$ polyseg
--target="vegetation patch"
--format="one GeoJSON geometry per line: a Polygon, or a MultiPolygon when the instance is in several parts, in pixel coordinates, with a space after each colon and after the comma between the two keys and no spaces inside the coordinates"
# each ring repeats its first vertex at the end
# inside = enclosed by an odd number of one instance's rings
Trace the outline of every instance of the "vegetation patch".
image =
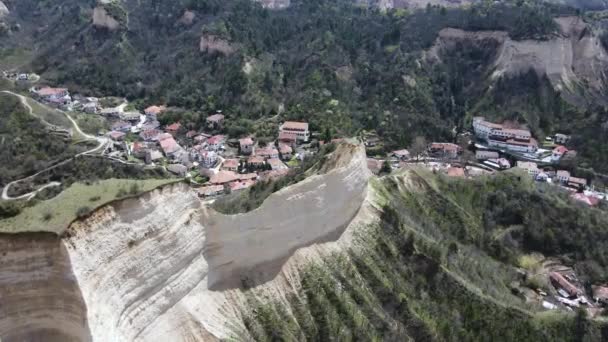
{"type": "Polygon", "coordinates": [[[59,234],[64,231],[73,220],[88,215],[92,210],[118,198],[139,194],[176,181],[175,179],[129,180],[123,179],[107,179],[90,184],[80,183],[75,183],[56,197],[49,200],[39,202],[22,210],[20,214],[0,221],[1,233],[12,233],[45,231],[59,234]],[[120,196],[116,196],[121,190],[125,192],[120,196]]]}

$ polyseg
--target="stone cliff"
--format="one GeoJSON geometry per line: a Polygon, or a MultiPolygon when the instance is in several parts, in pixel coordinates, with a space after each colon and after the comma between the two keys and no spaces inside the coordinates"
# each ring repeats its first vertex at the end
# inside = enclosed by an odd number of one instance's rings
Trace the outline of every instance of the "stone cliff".
{"type": "Polygon", "coordinates": [[[4,255],[0,261],[0,337],[3,341],[29,340],[49,335],[52,339],[82,341],[188,340],[245,339],[239,307],[246,301],[241,289],[245,280],[257,295],[280,298],[291,288],[297,287],[299,266],[311,262],[345,244],[350,244],[349,236],[362,220],[369,219],[371,207],[367,201],[369,172],[366,167],[364,148],[343,143],[334,153],[324,174],[316,175],[274,194],[259,208],[249,213],[231,216],[221,215],[204,206],[187,185],[179,184],[156,190],[136,199],[127,199],[102,208],[85,220],[73,223],[61,238],[51,235],[0,235],[0,246],[4,255]]]}

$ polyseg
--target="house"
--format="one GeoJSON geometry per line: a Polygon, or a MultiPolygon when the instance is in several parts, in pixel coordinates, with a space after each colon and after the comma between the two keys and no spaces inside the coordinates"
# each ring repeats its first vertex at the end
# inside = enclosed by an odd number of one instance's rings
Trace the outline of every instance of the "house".
{"type": "Polygon", "coordinates": [[[582,291],[575,286],[571,283],[558,272],[549,272],[549,278],[554,287],[564,290],[568,294],[570,298],[575,298],[582,295],[582,291]]]}
{"type": "Polygon", "coordinates": [[[223,185],[209,185],[211,186],[206,186],[199,189],[198,194],[201,197],[207,197],[216,196],[222,194],[225,190],[223,185]]]}
{"type": "Polygon", "coordinates": [[[554,139],[555,143],[562,144],[566,144],[570,140],[570,136],[565,134],[557,133],[556,135],[555,133],[554,139]]]}
{"type": "Polygon", "coordinates": [[[111,125],[111,129],[115,131],[129,132],[131,128],[132,125],[130,123],[123,121],[116,121],[111,125]]]}
{"type": "Polygon", "coordinates": [[[141,126],[141,130],[156,129],[160,127],[160,122],[159,122],[156,120],[152,120],[149,119],[141,126]]]}
{"type": "Polygon", "coordinates": [[[458,154],[462,153],[462,148],[456,144],[450,143],[441,143],[433,142],[430,146],[429,151],[433,154],[440,157],[457,158],[458,154]]]}
{"type": "Polygon", "coordinates": [[[160,151],[156,150],[149,150],[146,152],[145,159],[146,164],[150,164],[157,161],[162,159],[163,158],[163,154],[160,151]]]}
{"type": "Polygon", "coordinates": [[[285,121],[279,128],[279,133],[291,133],[295,134],[298,142],[306,142],[310,139],[309,124],[307,123],[303,122],[285,121]]]}
{"type": "Polygon", "coordinates": [[[289,168],[279,159],[277,158],[271,158],[267,160],[267,163],[271,166],[272,170],[280,170],[289,168]]]}
{"type": "Polygon", "coordinates": [[[280,144],[279,146],[279,150],[280,156],[282,160],[291,160],[291,159],[293,156],[293,150],[291,146],[287,145],[280,144]]]}
{"type": "Polygon", "coordinates": [[[207,143],[210,150],[217,151],[222,150],[224,147],[225,139],[226,141],[225,136],[221,135],[216,135],[207,139],[207,143]]]}
{"type": "Polygon", "coordinates": [[[108,134],[111,139],[115,141],[122,141],[126,135],[124,132],[114,131],[112,131],[108,134]]]}
{"type": "Polygon", "coordinates": [[[224,121],[225,116],[222,114],[217,113],[206,118],[207,125],[210,129],[214,130],[218,130],[222,128],[224,121]]]}
{"type": "Polygon", "coordinates": [[[218,157],[217,153],[213,151],[202,150],[198,155],[197,161],[201,162],[201,167],[206,168],[212,168],[216,165],[219,158],[218,157]]]}
{"type": "Polygon", "coordinates": [[[465,172],[464,168],[455,166],[448,168],[447,173],[448,176],[451,177],[455,177],[464,178],[465,176],[465,172]]]}
{"type": "Polygon", "coordinates": [[[225,159],[222,165],[222,170],[234,171],[235,173],[238,169],[239,165],[239,160],[237,159],[225,159]]]}
{"type": "Polygon", "coordinates": [[[66,104],[71,102],[71,98],[69,94],[68,89],[64,88],[59,88],[43,87],[35,91],[35,94],[39,96],[42,100],[53,103],[58,104],[66,104]]]}
{"type": "Polygon", "coordinates": [[[579,189],[584,189],[587,184],[587,180],[583,178],[572,177],[572,176],[568,179],[567,184],[567,186],[572,188],[579,189]]]}
{"type": "Polygon", "coordinates": [[[244,155],[249,155],[253,153],[254,142],[253,141],[250,137],[245,138],[239,139],[239,143],[240,153],[244,155]]]}
{"type": "Polygon", "coordinates": [[[488,140],[488,146],[509,151],[523,153],[533,153],[537,151],[538,147],[538,143],[535,139],[531,138],[529,140],[525,141],[518,140],[514,139],[500,140],[496,139],[492,139],[488,140]]]}
{"type": "Polygon", "coordinates": [[[293,132],[281,131],[279,134],[278,139],[278,143],[290,146],[295,146],[297,142],[297,134],[293,132]]]}
{"type": "Polygon", "coordinates": [[[131,111],[127,112],[123,112],[119,113],[119,118],[122,120],[127,121],[131,121],[135,122],[136,121],[140,121],[140,113],[136,111],[131,111]]]}
{"type": "Polygon", "coordinates": [[[255,155],[266,159],[273,158],[279,158],[279,153],[277,149],[272,147],[268,147],[264,148],[258,149],[255,151],[255,155]]]}
{"type": "Polygon", "coordinates": [[[95,114],[99,111],[98,104],[95,102],[89,102],[85,104],[84,104],[82,108],[82,111],[89,114],[95,114]]]}
{"type": "Polygon", "coordinates": [[[131,153],[134,157],[144,159],[147,151],[148,146],[143,142],[137,141],[132,144],[131,149],[131,153]]]}
{"type": "Polygon", "coordinates": [[[476,136],[485,140],[487,140],[493,130],[498,130],[503,128],[503,125],[490,122],[486,121],[484,117],[474,117],[473,120],[473,128],[476,136]]]}
{"type": "Polygon", "coordinates": [[[558,170],[556,173],[556,177],[559,182],[563,184],[567,183],[570,177],[570,173],[568,171],[564,170],[558,170]]]}
{"type": "Polygon", "coordinates": [[[146,129],[148,130],[144,130],[138,135],[145,141],[158,141],[160,137],[163,132],[157,129],[146,129]]]}
{"type": "Polygon", "coordinates": [[[118,116],[120,112],[118,108],[114,107],[110,108],[105,108],[101,109],[100,113],[102,116],[109,117],[114,117],[118,116]]]}
{"type": "Polygon", "coordinates": [[[540,172],[540,171],[537,164],[533,162],[519,161],[517,161],[517,167],[525,171],[531,176],[535,179],[540,172]]]}
{"type": "Polygon", "coordinates": [[[195,142],[196,143],[202,143],[206,142],[209,137],[205,135],[201,134],[194,137],[193,139],[195,142]]]}
{"type": "Polygon", "coordinates": [[[248,158],[247,163],[249,165],[253,167],[261,167],[265,165],[265,163],[264,158],[263,158],[259,156],[252,156],[248,158]]]}
{"type": "Polygon", "coordinates": [[[500,169],[507,169],[511,168],[511,164],[508,159],[503,158],[500,158],[496,159],[492,159],[488,160],[491,161],[497,164],[498,164],[500,169]]]}
{"type": "Polygon", "coordinates": [[[547,182],[549,178],[548,174],[544,172],[541,171],[536,175],[535,180],[541,182],[547,182]]]}
{"type": "Polygon", "coordinates": [[[229,186],[232,192],[246,189],[252,186],[256,183],[254,180],[239,180],[230,183],[229,186]]]}
{"type": "Polygon", "coordinates": [[[181,124],[178,122],[167,126],[165,129],[167,132],[173,136],[174,136],[177,134],[181,127],[181,124]]]}
{"type": "Polygon", "coordinates": [[[553,149],[551,159],[554,162],[556,162],[560,160],[568,151],[569,150],[565,147],[561,145],[559,145],[553,149]]]}
{"type": "Polygon", "coordinates": [[[166,110],[166,107],[164,106],[158,106],[155,105],[147,107],[144,111],[145,115],[149,116],[156,117],[164,111],[166,110]]]}
{"type": "Polygon", "coordinates": [[[187,171],[188,168],[185,166],[181,164],[171,164],[167,166],[167,170],[172,173],[178,176],[183,177],[186,175],[187,171]]]}
{"type": "Polygon", "coordinates": [[[166,157],[170,158],[175,156],[177,152],[181,150],[181,148],[175,140],[171,137],[172,138],[166,138],[162,140],[160,140],[161,149],[162,149],[166,157]]]}
{"type": "Polygon", "coordinates": [[[212,176],[209,182],[212,184],[219,185],[227,184],[228,183],[239,180],[239,175],[236,173],[232,171],[228,171],[222,170],[212,176]]]}
{"type": "Polygon", "coordinates": [[[479,150],[478,152],[477,150],[475,155],[477,160],[481,160],[498,159],[499,157],[499,153],[494,151],[483,151],[479,150]]]}
{"type": "Polygon", "coordinates": [[[399,160],[403,161],[408,159],[410,158],[410,154],[408,150],[406,149],[400,149],[402,150],[397,150],[392,152],[391,155],[399,160]]]}

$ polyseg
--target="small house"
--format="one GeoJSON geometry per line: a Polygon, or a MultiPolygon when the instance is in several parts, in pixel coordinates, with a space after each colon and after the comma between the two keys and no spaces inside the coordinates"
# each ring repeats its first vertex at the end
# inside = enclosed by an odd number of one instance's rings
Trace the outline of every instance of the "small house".
{"type": "Polygon", "coordinates": [[[155,105],[147,107],[144,111],[145,115],[155,117],[155,118],[164,111],[166,110],[166,107],[164,106],[158,106],[155,105]]]}
{"type": "Polygon", "coordinates": [[[280,144],[279,146],[279,150],[280,156],[282,160],[291,160],[293,156],[293,150],[291,146],[287,145],[280,144]]]}
{"type": "Polygon", "coordinates": [[[259,156],[252,156],[248,158],[247,163],[249,166],[256,167],[261,167],[265,165],[265,163],[264,158],[263,158],[259,156]]]}
{"type": "Polygon", "coordinates": [[[564,170],[558,170],[556,173],[556,177],[559,183],[566,184],[570,178],[570,174],[568,171],[564,170]]]}
{"type": "Polygon", "coordinates": [[[452,158],[456,158],[462,151],[461,147],[455,144],[451,143],[443,143],[433,142],[429,148],[429,152],[434,155],[438,157],[452,158]]]}
{"type": "Polygon", "coordinates": [[[517,161],[517,167],[525,171],[531,176],[535,178],[540,172],[536,163],[532,162],[521,161],[517,161]]]}
{"type": "Polygon", "coordinates": [[[479,150],[478,152],[477,150],[475,156],[477,160],[483,160],[498,159],[499,157],[499,153],[494,151],[483,151],[479,150]]]}
{"type": "Polygon", "coordinates": [[[112,140],[117,141],[123,141],[126,135],[124,132],[116,131],[111,131],[109,134],[109,136],[112,140]]]}
{"type": "Polygon", "coordinates": [[[261,157],[265,159],[275,158],[279,158],[279,153],[277,149],[272,147],[266,147],[268,148],[263,148],[255,150],[255,155],[261,157]]]}
{"type": "Polygon", "coordinates": [[[293,132],[283,131],[282,130],[279,134],[278,139],[278,143],[290,146],[295,146],[297,141],[297,134],[293,132]]]}
{"type": "Polygon", "coordinates": [[[402,150],[397,150],[392,152],[391,155],[397,159],[401,161],[407,160],[410,158],[410,154],[408,150],[406,149],[400,149],[402,150]]]}
{"type": "Polygon", "coordinates": [[[570,138],[570,136],[565,134],[557,133],[554,138],[555,143],[561,144],[565,144],[569,142],[570,138]]]}
{"type": "Polygon", "coordinates": [[[168,125],[165,129],[166,131],[167,132],[173,136],[175,136],[181,128],[181,124],[179,122],[168,125]]]}
{"type": "Polygon", "coordinates": [[[253,153],[254,142],[253,141],[250,137],[245,138],[239,139],[239,143],[240,153],[244,155],[249,155],[253,153]]]}
{"type": "Polygon", "coordinates": [[[146,152],[145,159],[146,164],[150,164],[157,161],[161,160],[163,158],[163,154],[160,151],[156,150],[149,150],[146,152]]]}
{"type": "Polygon", "coordinates": [[[560,145],[560,146],[555,147],[552,152],[551,160],[554,162],[556,162],[560,160],[568,151],[569,150],[565,147],[560,145]]]}
{"type": "Polygon", "coordinates": [[[239,160],[237,159],[225,159],[222,165],[222,170],[234,171],[235,173],[238,169],[239,165],[239,160]]]}
{"type": "Polygon", "coordinates": [[[271,158],[267,160],[267,163],[271,166],[272,170],[280,170],[289,168],[279,159],[277,158],[271,158]]]}
{"type": "Polygon", "coordinates": [[[217,113],[208,117],[207,117],[206,121],[209,128],[213,130],[218,130],[222,128],[224,122],[225,116],[222,114],[217,113]]]}
{"type": "Polygon", "coordinates": [[[574,177],[570,177],[567,182],[567,186],[576,189],[584,189],[587,184],[587,180],[583,178],[574,177]]]}
{"type": "Polygon", "coordinates": [[[222,150],[224,147],[225,139],[226,141],[225,136],[221,135],[216,135],[207,139],[207,143],[210,150],[217,151],[222,150]]]}
{"type": "Polygon", "coordinates": [[[187,167],[181,164],[171,164],[167,166],[167,170],[172,173],[178,176],[183,177],[186,175],[187,171],[187,167]]]}

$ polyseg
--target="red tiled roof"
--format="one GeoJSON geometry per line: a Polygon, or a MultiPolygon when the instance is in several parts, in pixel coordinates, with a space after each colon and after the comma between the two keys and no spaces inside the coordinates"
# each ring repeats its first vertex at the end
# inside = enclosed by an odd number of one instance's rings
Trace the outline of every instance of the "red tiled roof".
{"type": "Polygon", "coordinates": [[[225,140],[225,137],[222,135],[215,135],[208,139],[207,138],[207,143],[211,145],[219,144],[220,143],[225,140]]]}
{"type": "Polygon", "coordinates": [[[159,137],[163,132],[159,130],[155,129],[149,129],[141,132],[140,135],[144,140],[151,140],[158,139],[159,137]]]}
{"type": "Polygon", "coordinates": [[[171,134],[167,133],[161,133],[158,139],[160,140],[158,141],[161,141],[167,139],[173,139],[173,136],[171,134]]]}
{"type": "Polygon", "coordinates": [[[564,154],[569,151],[568,150],[566,147],[560,145],[553,149],[553,153],[558,154],[564,154]]]}
{"type": "Polygon", "coordinates": [[[224,168],[237,168],[239,164],[239,160],[235,159],[225,159],[222,166],[224,168]]]}
{"type": "Polygon", "coordinates": [[[278,140],[283,141],[296,141],[297,139],[297,134],[295,133],[287,132],[283,131],[279,133],[278,140]]]}
{"type": "Polygon", "coordinates": [[[461,147],[455,144],[451,143],[441,143],[433,142],[431,145],[431,149],[435,149],[447,151],[457,151],[461,150],[461,147]]]}
{"type": "Polygon", "coordinates": [[[244,180],[242,181],[237,181],[230,183],[230,188],[232,191],[236,191],[245,189],[250,187],[254,185],[256,181],[252,180],[244,180]]]}
{"type": "Polygon", "coordinates": [[[245,146],[252,145],[254,144],[253,140],[249,137],[247,137],[245,138],[239,139],[239,143],[241,146],[245,146]]]}
{"type": "Polygon", "coordinates": [[[588,196],[582,193],[572,193],[571,197],[576,200],[584,203],[588,205],[589,206],[595,206],[599,204],[600,200],[599,198],[592,196],[588,196]]]}
{"type": "Polygon", "coordinates": [[[161,147],[165,153],[172,153],[178,150],[179,146],[176,141],[172,138],[168,138],[161,141],[160,142],[161,147]]]}
{"type": "Polygon", "coordinates": [[[264,163],[264,159],[262,157],[258,156],[253,156],[247,159],[249,160],[247,162],[250,164],[262,164],[264,163]]]}
{"type": "Polygon", "coordinates": [[[291,146],[285,144],[281,144],[279,147],[279,150],[281,154],[289,154],[293,152],[293,150],[291,146]]]}
{"type": "Polygon", "coordinates": [[[287,121],[283,123],[282,127],[283,129],[292,130],[308,130],[309,124],[305,122],[297,122],[291,121],[287,121]]]}
{"type": "Polygon", "coordinates": [[[109,135],[112,139],[116,140],[121,138],[125,136],[126,134],[122,132],[115,131],[111,131],[109,135]]]}
{"type": "Polygon", "coordinates": [[[231,182],[239,179],[239,175],[232,171],[226,171],[222,170],[212,176],[210,180],[210,183],[215,184],[223,184],[231,182]]]}
{"type": "Polygon", "coordinates": [[[181,127],[181,125],[178,121],[178,123],[174,123],[166,127],[166,130],[170,131],[174,131],[174,132],[178,131],[181,127]]]}
{"type": "Polygon", "coordinates": [[[67,92],[67,89],[65,88],[57,88],[45,87],[43,88],[42,88],[37,91],[38,95],[43,96],[61,95],[62,93],[67,92]]]}
{"type": "Polygon", "coordinates": [[[274,148],[262,148],[256,150],[255,153],[258,156],[266,157],[270,157],[276,155],[278,155],[278,151],[274,148]]]}
{"type": "Polygon", "coordinates": [[[145,109],[144,112],[149,115],[157,115],[163,112],[167,108],[164,106],[160,106],[152,105],[154,106],[150,106],[145,109]]]}

